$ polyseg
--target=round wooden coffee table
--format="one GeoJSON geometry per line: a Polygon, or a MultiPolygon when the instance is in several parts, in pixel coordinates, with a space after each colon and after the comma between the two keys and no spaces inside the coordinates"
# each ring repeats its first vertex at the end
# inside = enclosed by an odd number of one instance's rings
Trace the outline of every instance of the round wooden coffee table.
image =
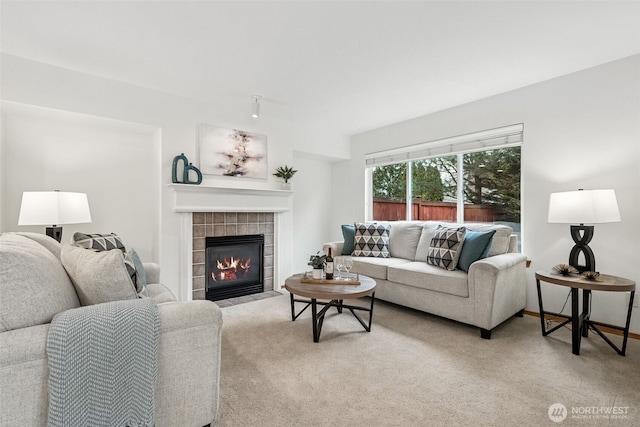
{"type": "Polygon", "coordinates": [[[285,279],[285,288],[290,292],[292,321],[296,320],[310,305],[312,309],[313,341],[318,343],[326,311],[335,306],[338,312],[342,313],[343,309],[348,309],[368,333],[371,329],[376,283],[374,279],[362,275],[358,277],[360,284],[356,285],[350,284],[335,284],[301,283],[304,274],[297,274],[285,279]],[[344,299],[356,299],[367,296],[371,296],[371,302],[369,307],[344,304],[344,299]],[[366,324],[356,311],[369,312],[369,320],[366,324]],[[295,311],[295,302],[306,304],[297,314],[295,311]],[[316,305],[324,306],[318,313],[316,305]],[[295,298],[295,296],[304,297],[308,299],[295,298]],[[329,302],[317,301],[319,300],[329,300],[329,302]]]}

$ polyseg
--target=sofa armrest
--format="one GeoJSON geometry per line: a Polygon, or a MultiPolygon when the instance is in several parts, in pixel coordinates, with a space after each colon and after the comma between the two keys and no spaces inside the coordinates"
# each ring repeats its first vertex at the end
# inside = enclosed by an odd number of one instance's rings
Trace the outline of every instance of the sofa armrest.
{"type": "Polygon", "coordinates": [[[160,283],[160,268],[159,264],[152,262],[143,262],[143,266],[147,281],[147,283],[160,283]]]}
{"type": "MultiPolygon", "coordinates": [[[[219,400],[221,349],[222,312],[215,303],[208,301],[190,301],[159,304],[160,332],[158,355],[158,374],[154,399],[156,427],[184,426],[199,427],[209,424],[214,425],[219,416],[219,400]]],[[[2,410],[0,425],[46,425],[48,398],[48,370],[46,354],[46,344],[50,323],[0,333],[0,399],[2,410]]]]}
{"type": "Polygon", "coordinates": [[[342,254],[343,249],[344,245],[344,241],[336,241],[332,242],[324,243],[322,248],[325,254],[328,254],[328,249],[331,248],[332,250],[332,256],[341,256],[342,254]]]}
{"type": "Polygon", "coordinates": [[[46,353],[46,344],[50,323],[17,329],[0,333],[0,426],[30,426],[46,424],[48,403],[48,367],[46,353]]]}
{"type": "Polygon", "coordinates": [[[163,303],[176,301],[175,297],[171,291],[163,285],[158,283],[150,283],[145,286],[147,292],[147,296],[156,300],[156,303],[161,304],[163,303]]]}
{"type": "Polygon", "coordinates": [[[524,308],[526,304],[526,256],[519,253],[507,253],[482,259],[473,263],[470,267],[468,276],[470,296],[475,295],[475,301],[474,316],[476,325],[485,329],[490,330],[524,308]]]}
{"type": "Polygon", "coordinates": [[[214,302],[203,300],[198,301],[172,302],[158,305],[160,320],[160,335],[158,357],[158,375],[155,396],[155,412],[157,427],[172,426],[202,426],[210,423],[214,425],[219,416],[220,373],[221,353],[222,311],[214,302]]]}

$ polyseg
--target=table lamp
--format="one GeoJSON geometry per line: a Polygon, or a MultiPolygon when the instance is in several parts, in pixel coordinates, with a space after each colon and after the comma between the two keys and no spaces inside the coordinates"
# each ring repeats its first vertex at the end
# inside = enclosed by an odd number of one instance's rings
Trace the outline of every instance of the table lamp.
{"type": "Polygon", "coordinates": [[[46,227],[46,234],[60,242],[62,234],[62,229],[61,225],[67,224],[90,223],[91,219],[87,196],[85,193],[62,192],[57,191],[33,192],[23,192],[22,200],[18,222],[18,225],[52,225],[46,227]]]}
{"type": "Polygon", "coordinates": [[[569,264],[581,272],[588,271],[596,271],[595,257],[592,250],[588,245],[594,235],[594,226],[589,224],[613,222],[620,222],[621,220],[614,189],[592,190],[581,190],[575,191],[551,193],[549,200],[548,223],[559,223],[580,224],[570,226],[571,235],[575,244],[570,253],[569,264]],[[579,264],[579,256],[582,252],[585,259],[585,265],[579,264]]]}

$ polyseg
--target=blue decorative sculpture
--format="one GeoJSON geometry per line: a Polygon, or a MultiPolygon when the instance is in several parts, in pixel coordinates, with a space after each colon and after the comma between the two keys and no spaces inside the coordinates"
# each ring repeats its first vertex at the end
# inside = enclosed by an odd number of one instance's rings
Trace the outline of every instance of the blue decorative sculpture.
{"type": "Polygon", "coordinates": [[[187,184],[193,184],[197,185],[201,184],[202,180],[202,174],[200,170],[196,167],[191,164],[193,163],[189,163],[189,165],[185,167],[184,174],[184,183],[187,184]],[[195,172],[197,176],[197,181],[190,181],[189,176],[189,171],[192,171],[191,170],[195,171],[195,172]]]}
{"type": "Polygon", "coordinates": [[[172,168],[172,182],[174,183],[193,184],[197,185],[201,184],[202,180],[202,174],[198,168],[189,163],[187,157],[182,153],[173,159],[172,168]],[[178,181],[178,164],[182,161],[183,173],[182,181],[178,181]],[[197,181],[191,181],[189,177],[189,171],[195,171],[197,177],[197,181]]]}
{"type": "Polygon", "coordinates": [[[180,183],[180,181],[178,181],[177,174],[178,163],[181,161],[183,162],[183,170],[187,168],[186,167],[188,163],[186,156],[185,157],[183,152],[181,154],[175,157],[174,156],[172,167],[172,182],[175,183],[180,183]]]}

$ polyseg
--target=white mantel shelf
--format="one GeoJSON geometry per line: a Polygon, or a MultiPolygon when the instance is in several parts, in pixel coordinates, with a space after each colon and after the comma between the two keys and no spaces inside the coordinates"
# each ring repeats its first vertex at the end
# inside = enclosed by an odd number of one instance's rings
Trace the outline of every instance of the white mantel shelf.
{"type": "Polygon", "coordinates": [[[257,189],[222,187],[216,187],[204,185],[182,184],[167,184],[173,190],[175,196],[173,210],[177,212],[285,212],[290,210],[290,196],[294,193],[288,190],[270,189],[257,189]]]}

